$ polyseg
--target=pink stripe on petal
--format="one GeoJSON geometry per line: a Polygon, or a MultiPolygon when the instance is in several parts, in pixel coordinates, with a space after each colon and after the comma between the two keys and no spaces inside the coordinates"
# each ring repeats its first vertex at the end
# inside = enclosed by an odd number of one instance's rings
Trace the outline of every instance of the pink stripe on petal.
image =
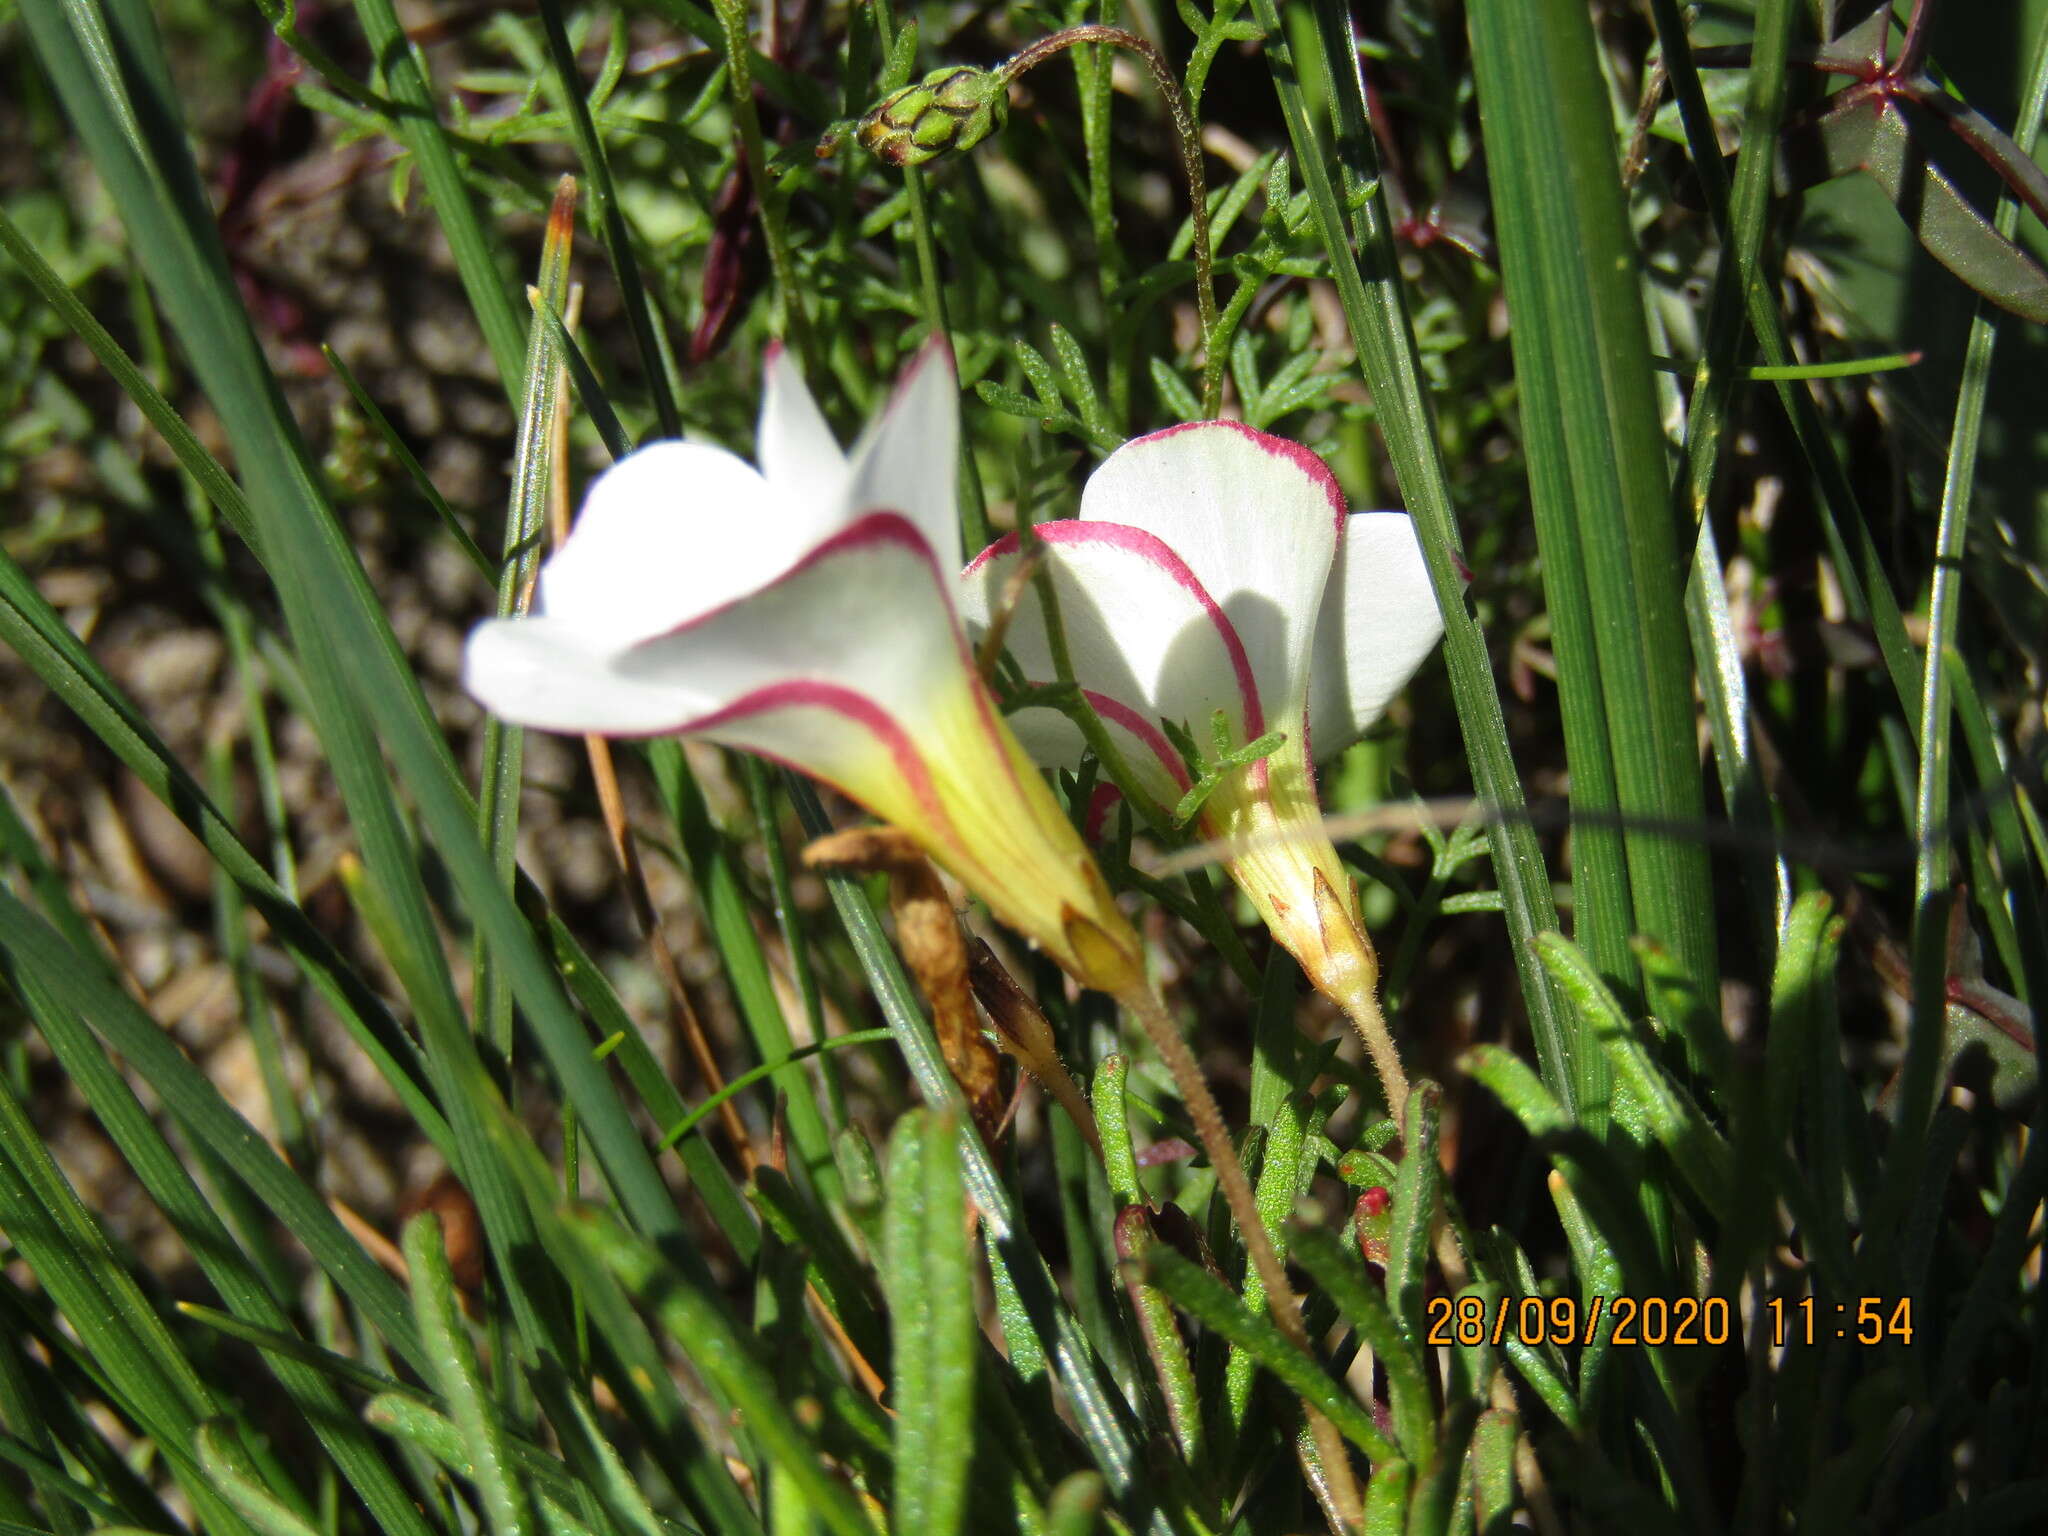
{"type": "Polygon", "coordinates": [[[1126,704],[1112,697],[1083,689],[1083,696],[1100,717],[1139,739],[1143,745],[1157,757],[1183,792],[1192,786],[1184,763],[1160,728],[1126,704]]]}
{"type": "Polygon", "coordinates": [[[1099,783],[1094,787],[1084,818],[1084,836],[1090,842],[1101,842],[1108,816],[1122,800],[1122,794],[1116,785],[1109,783],[1099,783]]]}
{"type": "Polygon", "coordinates": [[[918,556],[930,570],[936,590],[949,617],[957,649],[963,658],[972,659],[937,561],[922,532],[907,518],[896,511],[873,510],[805,552],[795,563],[758,588],[739,595],[629,648],[633,649],[688,632],[728,612],[770,588],[794,578],[824,560],[851,549],[892,545],[918,556]]]}
{"type": "Polygon", "coordinates": [[[1217,630],[1229,656],[1245,716],[1246,730],[1253,739],[1264,732],[1262,703],[1244,646],[1233,624],[1184,561],[1165,542],[1147,531],[1107,521],[1072,519],[1040,525],[1037,531],[1039,538],[1054,546],[1096,544],[1115,548],[1148,562],[1180,587],[1199,605],[1217,630]]]}
{"type": "Polygon", "coordinates": [[[1003,535],[974,557],[961,572],[963,576],[974,574],[991,561],[1018,552],[1020,540],[1020,535],[1014,531],[1003,535]]]}
{"type": "MultiPolygon", "coordinates": [[[[678,733],[708,733],[724,725],[783,709],[814,708],[837,714],[875,736],[908,786],[921,811],[957,846],[960,840],[938,796],[928,766],[898,722],[870,698],[842,685],[807,679],[793,679],[755,689],[722,708],[676,727],[678,733]]],[[[781,754],[749,748],[812,776],[827,777],[816,764],[785,759],[781,754]]]]}
{"type": "Polygon", "coordinates": [[[1317,484],[1329,501],[1340,540],[1349,511],[1345,497],[1335,477],[1321,458],[1303,445],[1258,430],[1240,421],[1220,419],[1211,421],[1183,423],[1132,440],[1125,447],[1166,439],[1188,432],[1227,429],[1245,438],[1269,456],[1289,461],[1317,484]]]}

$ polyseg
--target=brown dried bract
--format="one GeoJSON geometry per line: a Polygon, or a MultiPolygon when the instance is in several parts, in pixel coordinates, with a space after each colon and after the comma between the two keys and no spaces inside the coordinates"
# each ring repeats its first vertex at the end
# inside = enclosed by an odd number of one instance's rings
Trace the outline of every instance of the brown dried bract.
{"type": "Polygon", "coordinates": [[[1023,1070],[1045,1087],[1061,1105],[1091,1147],[1099,1151],[1099,1139],[1088,1102],[1058,1056],[1051,1028],[1038,1006],[1000,962],[984,940],[975,939],[970,947],[969,976],[974,994],[989,1017],[1002,1044],[1023,1070]]]}
{"type": "Polygon", "coordinates": [[[1000,1055],[982,1034],[970,986],[967,950],[959,924],[939,877],[914,840],[892,827],[855,828],[817,840],[804,849],[804,862],[810,866],[887,872],[899,951],[933,1010],[936,1034],[949,1068],[964,1093],[978,1129],[992,1143],[1004,1118],[1000,1055]]]}

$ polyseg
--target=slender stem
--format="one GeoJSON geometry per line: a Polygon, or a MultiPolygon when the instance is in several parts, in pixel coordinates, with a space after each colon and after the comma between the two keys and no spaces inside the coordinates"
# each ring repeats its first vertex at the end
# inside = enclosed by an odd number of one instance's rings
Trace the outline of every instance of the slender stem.
{"type": "MultiPolygon", "coordinates": [[[[1217,1178],[1218,1186],[1243,1237],[1251,1265],[1264,1287],[1268,1311],[1285,1339],[1307,1355],[1312,1353],[1296,1296],[1258,1210],[1256,1198],[1218,1106],[1188,1045],[1155,992],[1141,980],[1118,992],[1117,1001],[1138,1019],[1171,1075],[1217,1178]]],[[[1347,1455],[1333,1427],[1321,1413],[1304,1401],[1303,1406],[1336,1505],[1348,1523],[1358,1524],[1361,1508],[1347,1455]]]]}
{"type": "MultiPolygon", "coordinates": [[[[1088,209],[1096,252],[1096,280],[1106,315],[1116,314],[1115,296],[1124,279],[1122,252],[1117,239],[1114,203],[1114,158],[1110,132],[1112,56],[1106,45],[1088,45],[1074,54],[1088,181],[1088,209]]],[[[1107,345],[1105,396],[1111,425],[1121,437],[1128,417],[1134,334],[1117,335],[1113,326],[1107,345]]],[[[1096,0],[1097,24],[1115,25],[1120,11],[1119,0],[1096,0]]]]}
{"type": "Polygon", "coordinates": [[[1918,73],[1926,52],[1928,27],[1934,8],[1930,0],[1915,0],[1906,25],[1905,35],[1899,56],[1889,73],[1902,78],[1918,73]]]}
{"type": "Polygon", "coordinates": [[[1007,84],[1059,52],[1082,43],[1104,43],[1129,50],[1144,59],[1173,119],[1190,199],[1199,323],[1204,345],[1204,414],[1214,417],[1221,401],[1222,358],[1214,343],[1217,315],[1215,302],[1207,191],[1199,134],[1185,94],[1158,49],[1145,38],[1121,28],[1093,23],[1073,27],[1037,40],[1002,65],[995,72],[1007,84]]]}
{"type": "Polygon", "coordinates": [[[1378,997],[1378,968],[1376,952],[1360,923],[1359,934],[1364,952],[1371,962],[1371,973],[1336,999],[1359,1035],[1379,1077],[1390,1110],[1405,1105],[1409,1095],[1409,1084],[1378,997]]]}
{"type": "Polygon", "coordinates": [[[738,127],[745,166],[754,189],[776,289],[783,303],[786,329],[811,378],[823,377],[823,363],[814,346],[783,224],[777,191],[771,182],[752,79],[752,49],[745,0],[715,0],[715,9],[723,31],[735,123],[738,127]]]}
{"type": "MultiPolygon", "coordinates": [[[[904,167],[904,184],[911,215],[913,242],[916,249],[927,323],[936,334],[952,337],[949,314],[941,282],[936,238],[933,231],[928,194],[922,171],[915,167],[904,167]]],[[[987,547],[991,540],[984,491],[971,445],[963,438],[960,448],[959,470],[961,531],[965,550],[971,555],[987,547]]],[[[892,5],[886,0],[876,0],[873,10],[885,49],[895,34],[892,5]]]]}

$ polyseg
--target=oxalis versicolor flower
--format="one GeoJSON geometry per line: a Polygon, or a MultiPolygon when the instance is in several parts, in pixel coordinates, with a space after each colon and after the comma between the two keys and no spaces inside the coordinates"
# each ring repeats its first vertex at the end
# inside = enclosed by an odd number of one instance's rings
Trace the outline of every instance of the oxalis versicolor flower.
{"type": "MultiPolygon", "coordinates": [[[[1236,849],[1226,866],[1281,943],[1360,1026],[1391,1091],[1401,1082],[1375,1003],[1377,968],[1349,878],[1321,825],[1311,761],[1348,747],[1381,713],[1439,640],[1443,627],[1410,518],[1399,512],[1350,512],[1332,474],[1309,450],[1234,422],[1210,421],[1169,429],[1123,444],[1088,479],[1078,518],[1039,525],[1035,532],[1052,583],[1072,674],[1155,813],[1170,814],[1195,782],[1165,725],[1210,754],[1217,711],[1236,749],[1281,732],[1285,739],[1263,758],[1224,776],[1200,807],[1199,831],[1236,849]]],[[[982,553],[963,573],[961,609],[978,632],[1013,598],[1005,647],[1031,685],[1058,681],[1043,609],[1028,587],[1018,594],[1019,540],[1012,534],[982,553]]],[[[1026,705],[1010,717],[1020,739],[1041,763],[1076,768],[1086,747],[1080,729],[1056,707],[1026,705]]]]}
{"type": "Polygon", "coordinates": [[[689,735],[755,751],[827,782],[910,835],[1010,925],[1035,940],[1081,982],[1121,996],[1143,986],[1140,948],[1084,846],[977,675],[953,601],[961,555],[956,506],[959,392],[949,349],[939,342],[924,347],[851,457],[842,452],[786,352],[770,354],[758,436],[760,468],[716,446],[669,440],[634,452],[593,483],[570,537],[542,566],[532,615],[482,622],[468,638],[463,683],[494,714],[545,730],[618,736],[689,735]]]}

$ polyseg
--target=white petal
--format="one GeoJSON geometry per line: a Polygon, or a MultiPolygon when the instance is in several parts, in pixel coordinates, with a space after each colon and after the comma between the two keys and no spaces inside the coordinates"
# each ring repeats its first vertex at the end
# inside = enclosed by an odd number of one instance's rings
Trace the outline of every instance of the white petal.
{"type": "Polygon", "coordinates": [[[1320,760],[1351,744],[1378,719],[1442,637],[1443,625],[1412,519],[1400,512],[1360,512],[1349,517],[1336,570],[1328,586],[1316,631],[1309,712],[1313,751],[1320,760]]]}
{"type": "Polygon", "coordinates": [[[771,347],[764,361],[764,386],[757,442],[761,472],[789,500],[838,504],[849,481],[849,463],[804,382],[794,356],[777,343],[771,347]]]}
{"type": "Polygon", "coordinates": [[[1228,616],[1241,637],[1269,717],[1276,721],[1297,717],[1305,701],[1312,632],[1346,508],[1335,480],[1317,457],[1300,446],[1236,423],[1217,421],[1168,429],[1124,444],[1095,471],[1084,489],[1080,517],[1129,525],[1154,533],[1183,560],[1228,616]]]}
{"type": "Polygon", "coordinates": [[[519,724],[560,732],[640,736],[672,732],[716,706],[717,701],[692,686],[686,676],[650,678],[623,676],[614,665],[619,653],[593,647],[583,628],[548,616],[487,620],[471,631],[464,654],[463,686],[495,715],[519,724]]]}
{"type": "Polygon", "coordinates": [[[837,784],[848,783],[844,757],[853,750],[871,757],[878,741],[891,752],[921,737],[932,709],[959,698],[968,663],[942,578],[919,533],[896,514],[879,513],[860,520],[807,554],[793,569],[758,592],[675,632],[637,645],[612,659],[611,671],[630,683],[690,690],[705,706],[676,728],[773,755],[837,784]]]}
{"type": "MultiPolygon", "coordinates": [[[[1242,642],[1209,593],[1170,549],[1148,533],[1120,525],[1072,520],[1040,525],[1046,571],[1052,576],[1074,680],[1091,695],[1127,759],[1161,804],[1171,805],[1185,786],[1183,765],[1157,726],[1162,719],[1187,726],[1206,751],[1212,713],[1219,708],[1239,741],[1267,728],[1242,642]]],[[[992,615],[1007,598],[1019,561],[1013,535],[986,551],[961,577],[961,611],[971,630],[985,631],[992,615]]],[[[1032,683],[1056,679],[1041,603],[1031,585],[1023,586],[1006,632],[1006,648],[1032,683]]],[[[1070,737],[1054,734],[1061,756],[1042,755],[1045,736],[1028,717],[1045,711],[1027,710],[1016,716],[1020,738],[1042,763],[1070,767],[1079,759],[1070,737]]]]}
{"type": "Polygon", "coordinates": [[[589,645],[604,651],[660,634],[762,585],[787,568],[812,541],[819,518],[772,488],[750,464],[723,449],[696,443],[666,441],[649,445],[621,460],[592,484],[569,538],[541,569],[536,610],[583,632],[589,645]]]}
{"type": "Polygon", "coordinates": [[[890,401],[853,450],[852,484],[847,494],[847,513],[856,516],[875,509],[901,512],[919,529],[946,570],[957,570],[962,562],[958,504],[959,386],[951,348],[941,336],[926,342],[895,384],[890,401]]]}
{"type": "Polygon", "coordinates": [[[696,732],[770,752],[836,781],[833,764],[774,724],[779,713],[839,715],[871,723],[886,717],[896,730],[914,736],[933,698],[957,696],[967,662],[941,578],[920,536],[899,516],[877,513],[828,540],[766,586],[657,637],[622,646],[595,644],[586,625],[549,616],[485,621],[472,632],[465,657],[464,685],[493,712],[513,722],[554,730],[629,735],[696,732]]]}

